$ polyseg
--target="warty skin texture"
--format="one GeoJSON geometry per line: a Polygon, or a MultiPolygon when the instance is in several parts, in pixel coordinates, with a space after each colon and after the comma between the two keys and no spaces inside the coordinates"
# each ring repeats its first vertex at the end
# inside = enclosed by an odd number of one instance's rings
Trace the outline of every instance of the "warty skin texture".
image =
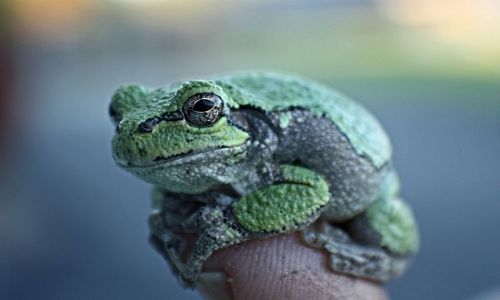
{"type": "Polygon", "coordinates": [[[294,76],[274,73],[240,73],[193,80],[156,90],[134,85],[121,87],[113,96],[110,111],[118,132],[113,139],[113,156],[119,166],[157,187],[155,209],[150,219],[153,241],[186,286],[195,286],[205,260],[216,250],[248,240],[294,231],[304,232],[304,243],[332,253],[331,270],[374,280],[385,281],[402,273],[409,259],[418,250],[418,233],[411,209],[398,197],[399,183],[390,161],[391,147],[387,136],[375,118],[361,106],[338,93],[317,83],[294,76]],[[194,246],[188,248],[184,235],[188,233],[197,237],[194,246]]]}

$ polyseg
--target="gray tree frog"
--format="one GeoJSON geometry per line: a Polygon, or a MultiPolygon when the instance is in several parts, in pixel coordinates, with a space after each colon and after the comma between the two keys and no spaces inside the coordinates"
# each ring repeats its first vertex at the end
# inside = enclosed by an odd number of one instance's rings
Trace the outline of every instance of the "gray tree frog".
{"type": "Polygon", "coordinates": [[[333,271],[378,281],[386,281],[402,273],[419,245],[418,231],[411,209],[399,197],[399,181],[391,162],[391,147],[388,137],[376,119],[363,107],[335,91],[318,83],[292,75],[268,72],[248,72],[217,76],[177,83],[164,88],[152,89],[138,85],[121,86],[114,94],[110,106],[110,116],[117,129],[112,142],[112,155],[119,167],[156,186],[153,201],[154,210],[149,219],[153,242],[186,286],[195,287],[204,262],[214,251],[243,241],[297,231],[301,232],[305,244],[329,252],[329,266],[333,271]]]}

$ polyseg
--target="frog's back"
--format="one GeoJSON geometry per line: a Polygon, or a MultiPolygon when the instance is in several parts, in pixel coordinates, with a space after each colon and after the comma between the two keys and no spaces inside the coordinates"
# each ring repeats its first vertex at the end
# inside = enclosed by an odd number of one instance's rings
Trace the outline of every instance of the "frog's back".
{"type": "Polygon", "coordinates": [[[265,72],[254,72],[237,74],[216,78],[215,80],[233,100],[235,106],[252,106],[267,111],[285,111],[290,108],[303,108],[318,116],[328,117],[341,131],[348,139],[357,153],[368,158],[377,167],[381,167],[391,159],[391,147],[390,142],[385,132],[375,117],[362,106],[339,93],[314,81],[306,80],[296,76],[286,74],[265,72]]]}

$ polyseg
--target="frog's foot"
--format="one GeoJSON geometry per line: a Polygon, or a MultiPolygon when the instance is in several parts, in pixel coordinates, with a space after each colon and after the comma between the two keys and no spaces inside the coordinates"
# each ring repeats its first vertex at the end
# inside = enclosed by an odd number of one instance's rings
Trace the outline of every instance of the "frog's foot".
{"type": "Polygon", "coordinates": [[[149,220],[149,224],[151,231],[150,242],[159,253],[164,257],[173,273],[179,274],[183,272],[185,265],[181,259],[181,255],[186,249],[186,241],[167,228],[164,223],[162,213],[158,211],[151,213],[149,220]]]}
{"type": "Polygon", "coordinates": [[[302,232],[303,239],[306,244],[315,248],[325,250],[330,254],[329,263],[330,268],[334,271],[345,274],[377,281],[386,281],[397,276],[403,272],[406,267],[407,259],[393,256],[389,254],[383,249],[369,246],[364,246],[350,239],[344,231],[329,224],[322,222],[319,229],[308,228],[302,232]]]}
{"type": "Polygon", "coordinates": [[[233,218],[224,208],[218,206],[214,207],[205,206],[201,209],[199,214],[198,225],[200,234],[195,244],[192,252],[184,268],[181,273],[181,277],[186,287],[194,288],[199,279],[199,275],[204,263],[215,251],[227,246],[235,244],[249,239],[251,236],[241,229],[237,227],[233,218]]]}

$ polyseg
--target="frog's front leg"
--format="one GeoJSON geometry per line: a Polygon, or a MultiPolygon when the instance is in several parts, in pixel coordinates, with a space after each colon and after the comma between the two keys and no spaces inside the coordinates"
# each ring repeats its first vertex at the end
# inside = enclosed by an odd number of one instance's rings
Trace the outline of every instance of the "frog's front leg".
{"type": "Polygon", "coordinates": [[[215,251],[221,248],[247,240],[302,229],[314,222],[320,214],[324,206],[328,203],[330,196],[328,185],[322,177],[311,170],[301,167],[289,165],[281,165],[275,177],[275,182],[267,187],[244,196],[227,208],[215,207],[206,207],[202,209],[199,220],[199,226],[200,234],[182,276],[185,281],[195,285],[200,271],[206,259],[215,251]]]}
{"type": "Polygon", "coordinates": [[[153,193],[153,210],[149,217],[149,227],[151,232],[150,241],[157,251],[164,257],[173,273],[178,274],[183,274],[185,267],[185,263],[182,256],[189,247],[187,240],[191,236],[197,233],[197,219],[199,215],[200,207],[203,203],[185,199],[181,196],[169,193],[162,189],[157,187],[153,193]]]}

